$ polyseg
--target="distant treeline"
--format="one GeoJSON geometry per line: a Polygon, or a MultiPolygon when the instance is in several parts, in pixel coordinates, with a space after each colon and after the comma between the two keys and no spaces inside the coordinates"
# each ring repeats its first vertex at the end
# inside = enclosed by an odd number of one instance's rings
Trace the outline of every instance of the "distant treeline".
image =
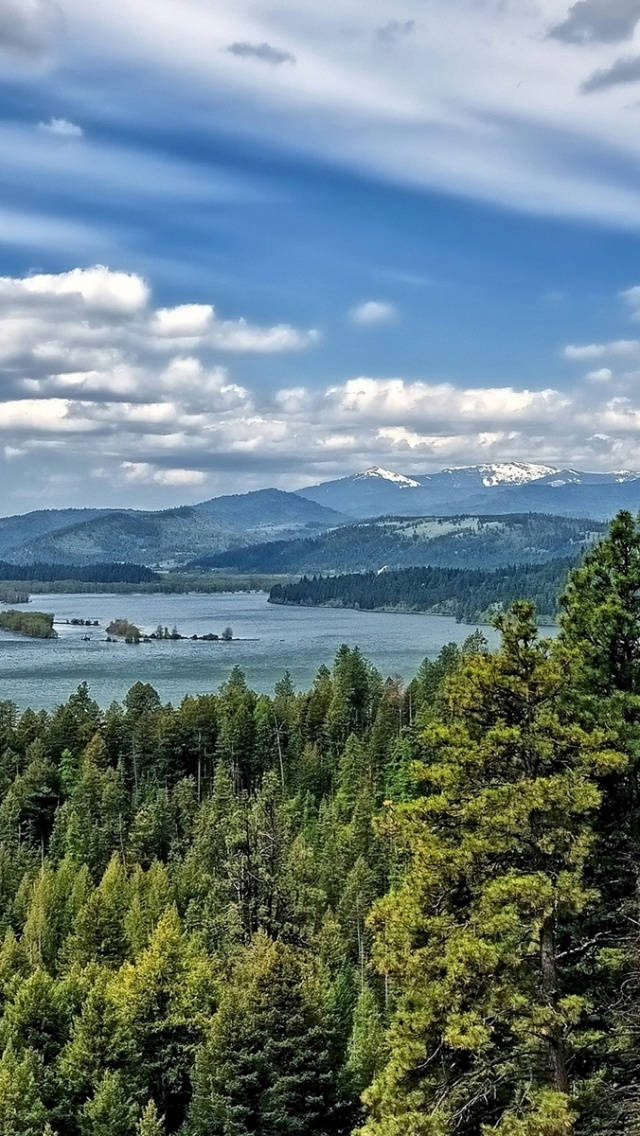
{"type": "Polygon", "coordinates": [[[18,634],[33,638],[47,639],[58,638],[53,626],[54,615],[41,612],[25,612],[13,610],[0,613],[0,630],[18,634]]]}
{"type": "Polygon", "coordinates": [[[31,581],[54,582],[71,580],[90,583],[143,583],[157,581],[161,578],[156,572],[144,566],[128,563],[102,563],[84,566],[53,563],[36,563],[21,565],[0,561],[0,580],[16,582],[21,581],[31,581]]]}
{"type": "MultiPolygon", "coordinates": [[[[67,577],[57,580],[28,580],[28,590],[30,594],[98,594],[102,593],[119,594],[216,594],[226,592],[268,592],[276,582],[285,581],[290,577],[272,574],[267,576],[215,574],[177,574],[155,575],[152,580],[136,582],[125,582],[98,580],[90,581],[67,577]]],[[[20,581],[13,580],[12,584],[18,591],[20,581]]]]}
{"type": "Polygon", "coordinates": [[[28,590],[23,588],[18,588],[12,585],[0,586],[0,603],[7,604],[23,604],[30,602],[30,596],[28,590]]]}
{"type": "Polygon", "coordinates": [[[530,597],[535,603],[539,615],[544,619],[553,618],[558,610],[558,598],[565,586],[568,574],[575,561],[562,559],[534,565],[516,565],[492,571],[428,567],[344,575],[304,577],[299,582],[275,585],[270,592],[269,602],[305,606],[331,606],[353,608],[361,610],[392,610],[453,615],[459,622],[473,622],[485,619],[492,613],[523,597],[530,597]]]}

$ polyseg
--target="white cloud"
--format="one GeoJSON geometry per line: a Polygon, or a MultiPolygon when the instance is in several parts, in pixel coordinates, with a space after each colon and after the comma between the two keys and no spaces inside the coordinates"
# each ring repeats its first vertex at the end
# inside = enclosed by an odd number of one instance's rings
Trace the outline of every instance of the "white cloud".
{"type": "Polygon", "coordinates": [[[327,400],[342,418],[356,416],[361,420],[401,425],[408,419],[413,423],[438,424],[454,418],[471,423],[474,429],[480,429],[485,424],[523,421],[529,424],[551,421],[568,405],[568,398],[554,389],[532,390],[518,390],[511,387],[481,388],[459,388],[447,383],[407,382],[401,378],[387,379],[360,377],[328,391],[327,400]]]}
{"type": "Polygon", "coordinates": [[[393,323],[397,318],[398,312],[394,304],[384,301],[368,300],[351,309],[349,315],[353,324],[364,327],[393,323]]]}
{"type": "Polygon", "coordinates": [[[171,308],[161,308],[156,311],[151,320],[151,331],[157,335],[175,338],[190,337],[202,337],[210,328],[213,322],[214,310],[211,305],[197,304],[184,304],[171,308]]]}
{"type": "Polygon", "coordinates": [[[156,469],[152,464],[141,462],[122,462],[121,466],[126,481],[138,484],[154,484],[171,487],[191,487],[203,485],[206,481],[206,474],[200,471],[184,469],[156,469]]]}
{"type": "Polygon", "coordinates": [[[585,377],[587,381],[594,383],[609,383],[613,378],[613,372],[610,368],[604,367],[599,369],[588,372],[585,377]]]}
{"type": "Polygon", "coordinates": [[[282,352],[301,350],[318,342],[320,335],[316,329],[302,330],[283,324],[267,327],[253,325],[243,318],[235,320],[219,320],[212,305],[184,304],[171,308],[157,309],[150,322],[150,331],[161,340],[171,341],[173,345],[182,341],[192,340],[224,351],[268,354],[282,352]]]}
{"type": "Polygon", "coordinates": [[[75,139],[82,137],[84,132],[79,125],[64,118],[52,117],[46,121],[41,121],[38,125],[38,129],[46,133],[60,138],[75,139]]]}
{"type": "Polygon", "coordinates": [[[607,357],[621,359],[634,359],[640,355],[640,340],[618,340],[607,343],[596,343],[581,345],[569,345],[565,347],[562,354],[567,360],[580,362],[603,359],[607,357]]]}
{"type": "Polygon", "coordinates": [[[21,278],[0,277],[0,303],[39,298],[44,301],[63,298],[67,301],[79,298],[87,309],[117,314],[134,314],[146,306],[149,296],[149,286],[136,274],[110,270],[106,266],[98,265],[88,269],[75,268],[67,272],[56,274],[37,274],[21,278]]]}

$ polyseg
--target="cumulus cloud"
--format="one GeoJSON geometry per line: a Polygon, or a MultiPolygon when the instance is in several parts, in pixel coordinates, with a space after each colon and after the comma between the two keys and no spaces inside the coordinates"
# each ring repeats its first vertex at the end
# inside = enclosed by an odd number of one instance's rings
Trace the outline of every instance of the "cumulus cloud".
{"type": "Polygon", "coordinates": [[[640,56],[617,59],[612,66],[603,69],[597,70],[582,83],[581,88],[583,93],[588,94],[609,89],[616,86],[633,83],[640,80],[640,56]]]}
{"type": "Polygon", "coordinates": [[[129,482],[173,488],[195,488],[207,479],[201,468],[193,468],[193,453],[200,454],[206,467],[210,448],[251,452],[282,439],[286,432],[275,414],[260,420],[252,392],[233,378],[217,357],[222,353],[272,353],[304,349],[315,342],[318,334],[285,324],[261,326],[242,318],[234,320],[219,319],[213,304],[189,304],[153,309],[149,284],[138,275],[96,266],[55,274],[36,274],[26,277],[0,277],[0,362],[3,378],[0,406],[0,446],[5,446],[5,461],[16,448],[24,452],[64,445],[66,455],[91,456],[91,468],[107,470],[116,459],[118,475],[129,482]]]}
{"type": "Polygon", "coordinates": [[[568,406],[568,398],[552,388],[536,391],[507,387],[485,388],[459,388],[448,383],[406,382],[403,378],[383,379],[360,377],[328,390],[328,402],[341,417],[357,416],[359,420],[404,425],[407,419],[415,424],[441,427],[453,419],[470,423],[475,430],[491,424],[526,422],[530,426],[552,420],[568,406]]]}
{"type": "Polygon", "coordinates": [[[37,124],[39,130],[51,135],[62,138],[79,138],[83,136],[83,130],[81,126],[64,118],[52,117],[46,121],[42,121],[37,124]]]}
{"type": "Polygon", "coordinates": [[[279,66],[283,64],[296,64],[296,57],[289,52],[265,42],[257,43],[241,42],[237,41],[230,44],[227,48],[227,52],[241,58],[252,58],[274,66],[279,66]]]}
{"type": "Polygon", "coordinates": [[[269,354],[303,349],[316,343],[321,338],[317,329],[301,330],[287,324],[280,324],[269,327],[261,327],[252,324],[242,317],[236,320],[219,320],[212,305],[185,304],[174,307],[158,309],[150,319],[150,331],[163,341],[177,343],[184,341],[204,343],[223,351],[269,354]]]}
{"type": "Polygon", "coordinates": [[[611,43],[618,42],[631,38],[640,17],[640,0],[579,0],[570,7],[565,20],[551,29],[548,36],[569,43],[611,43]]]}
{"type": "Polygon", "coordinates": [[[370,300],[357,305],[349,311],[349,317],[352,323],[358,326],[365,327],[392,323],[398,318],[398,312],[396,306],[390,302],[370,300]]]}
{"type": "Polygon", "coordinates": [[[2,0],[0,7],[0,52],[13,56],[17,55],[29,59],[37,59],[48,53],[61,22],[61,14],[57,4],[50,0],[2,0]]]}
{"type": "Polygon", "coordinates": [[[98,265],[88,269],[75,268],[67,272],[56,274],[36,274],[22,278],[0,277],[0,305],[34,299],[33,311],[40,301],[44,306],[49,302],[63,300],[66,305],[76,300],[87,310],[117,314],[134,314],[146,306],[150,293],[147,283],[136,274],[110,270],[106,266],[98,265]]]}
{"type": "MultiPolygon", "coordinates": [[[[273,483],[291,487],[379,464],[415,474],[441,464],[466,464],[516,455],[525,459],[603,468],[640,467],[640,400],[635,396],[637,374],[623,367],[639,365],[640,341],[634,339],[569,346],[562,353],[567,363],[593,363],[593,371],[582,366],[573,386],[563,390],[548,384],[521,387],[516,383],[475,385],[370,374],[316,387],[300,380],[271,389],[244,379],[226,364],[240,337],[247,351],[287,350],[312,343],[309,334],[284,324],[271,328],[219,317],[213,304],[187,302],[170,307],[154,307],[150,286],[138,276],[98,267],[20,278],[0,277],[0,364],[3,380],[0,402],[0,460],[5,462],[5,510],[9,499],[6,486],[13,473],[16,494],[29,485],[34,508],[56,484],[68,487],[72,471],[76,473],[76,502],[86,500],[86,482],[127,487],[127,501],[138,504],[140,493],[159,503],[170,493],[177,501],[205,492],[236,490],[273,483]]],[[[632,315],[640,305],[637,290],[628,288],[622,296],[632,315]]]]}

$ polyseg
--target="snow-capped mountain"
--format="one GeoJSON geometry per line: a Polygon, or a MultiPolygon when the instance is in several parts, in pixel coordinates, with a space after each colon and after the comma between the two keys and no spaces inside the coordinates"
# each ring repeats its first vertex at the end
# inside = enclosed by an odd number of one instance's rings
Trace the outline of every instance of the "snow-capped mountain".
{"type": "Polygon", "coordinates": [[[379,467],[373,467],[361,473],[354,475],[354,480],[377,479],[391,483],[401,488],[419,488],[421,483],[407,476],[379,467]]]}
{"type": "Polygon", "coordinates": [[[299,490],[301,496],[356,518],[363,518],[387,515],[409,516],[469,513],[542,512],[599,518],[611,516],[620,508],[640,509],[640,474],[630,471],[595,473],[537,463],[509,461],[463,467],[450,467],[435,473],[411,476],[377,466],[351,476],[299,490]]]}

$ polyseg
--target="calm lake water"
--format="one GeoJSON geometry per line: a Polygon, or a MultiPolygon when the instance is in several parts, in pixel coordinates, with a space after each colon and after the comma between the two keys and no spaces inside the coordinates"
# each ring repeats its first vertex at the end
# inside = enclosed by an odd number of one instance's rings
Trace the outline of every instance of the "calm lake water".
{"type": "MultiPolygon", "coordinates": [[[[445,642],[462,642],[475,628],[444,617],[374,613],[268,605],[265,593],[233,593],[216,595],[38,595],[26,609],[54,612],[57,621],[76,617],[100,620],[100,628],[80,629],[57,624],[59,639],[50,641],[32,640],[0,632],[0,699],[13,699],[20,707],[50,708],[65,700],[83,680],[88,682],[93,696],[102,706],[121,699],[136,680],[153,683],[164,701],[178,702],[185,694],[212,692],[225,680],[234,664],[241,665],[252,688],[267,693],[287,668],[299,690],[308,687],[320,663],[330,664],[340,644],[358,645],[383,674],[412,678],[424,657],[435,657],[445,642]],[[182,635],[220,633],[230,625],[236,638],[234,642],[155,641],[137,646],[104,642],[104,629],[114,617],[124,617],[148,632],[160,625],[177,628],[182,635]],[[85,633],[92,634],[91,642],[81,641],[85,633]]],[[[492,646],[498,639],[490,628],[482,628],[492,646]]]]}

